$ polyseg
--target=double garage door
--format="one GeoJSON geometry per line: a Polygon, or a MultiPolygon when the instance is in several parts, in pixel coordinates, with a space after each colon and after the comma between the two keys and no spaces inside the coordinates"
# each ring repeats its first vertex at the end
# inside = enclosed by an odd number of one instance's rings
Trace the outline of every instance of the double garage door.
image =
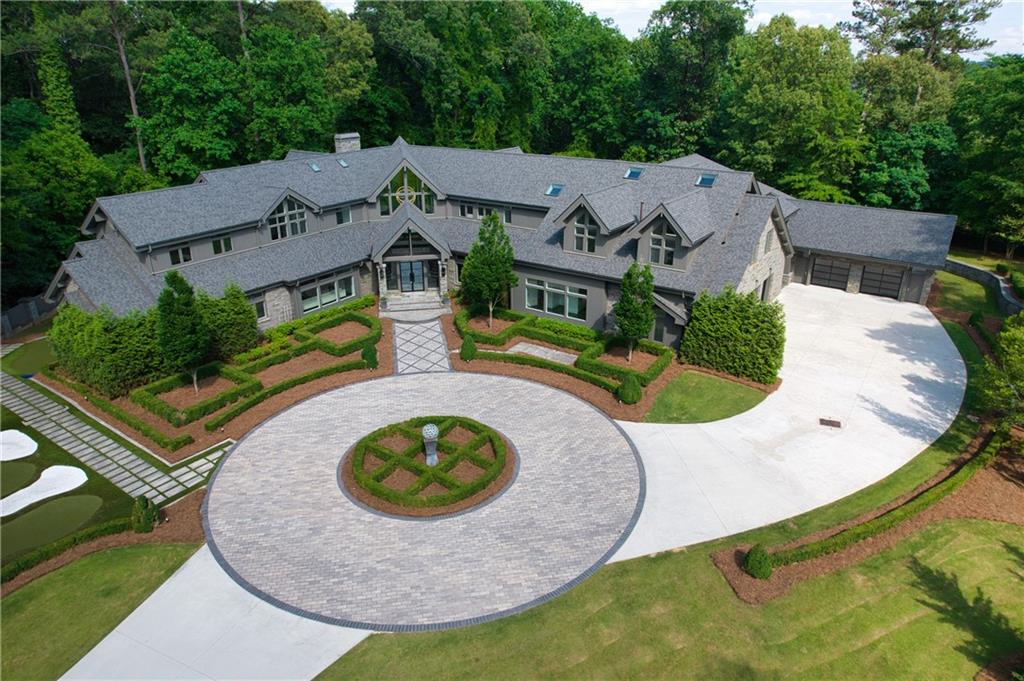
{"type": "MultiPolygon", "coordinates": [[[[898,299],[903,277],[903,269],[873,265],[864,265],[859,289],[861,293],[887,297],[898,299]]],[[[850,272],[850,263],[838,260],[826,258],[814,258],[811,279],[811,284],[846,290],[850,272]]]]}

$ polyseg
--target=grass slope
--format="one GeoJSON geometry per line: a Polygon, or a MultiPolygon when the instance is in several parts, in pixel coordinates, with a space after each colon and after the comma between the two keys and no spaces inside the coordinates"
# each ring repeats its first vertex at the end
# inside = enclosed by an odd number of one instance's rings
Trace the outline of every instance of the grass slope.
{"type": "Polygon", "coordinates": [[[1005,264],[1013,270],[1024,272],[1024,260],[1018,259],[1011,260],[992,254],[982,254],[981,252],[955,248],[950,250],[950,258],[962,262],[986,269],[994,272],[997,264],[1005,264]]]}
{"type": "Polygon", "coordinates": [[[66,672],[177,569],[198,548],[193,545],[141,545],[104,551],[89,555],[33,582],[3,599],[1,604],[3,625],[0,636],[3,652],[0,674],[4,679],[54,679],[66,672]]]}
{"type": "Polygon", "coordinates": [[[849,569],[802,584],[777,601],[757,608],[738,601],[706,555],[713,547],[610,565],[563,597],[520,615],[468,629],[426,634],[372,636],[321,674],[321,679],[636,678],[693,678],[824,679],[905,678],[964,679],[993,657],[1010,652],[1024,643],[1018,631],[1024,624],[1024,593],[1017,580],[1006,577],[1024,570],[1024,533],[1020,528],[979,521],[956,521],[933,526],[893,549],[849,569]]]}
{"type": "Polygon", "coordinates": [[[938,303],[940,307],[952,310],[967,312],[979,311],[986,316],[1004,316],[999,309],[996,299],[996,294],[978,283],[962,277],[943,271],[937,271],[936,276],[941,285],[938,303]]]}
{"type": "Polygon", "coordinates": [[[644,421],[658,423],[703,423],[730,417],[745,411],[759,404],[766,396],[760,391],[714,376],[692,371],[688,371],[671,380],[657,395],[651,409],[644,417],[644,421]]]}

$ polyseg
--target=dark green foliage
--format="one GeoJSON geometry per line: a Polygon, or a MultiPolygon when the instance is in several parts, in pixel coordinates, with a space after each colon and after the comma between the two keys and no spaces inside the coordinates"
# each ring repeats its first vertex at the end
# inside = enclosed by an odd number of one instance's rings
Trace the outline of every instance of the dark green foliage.
{"type": "Polygon", "coordinates": [[[464,303],[471,306],[486,307],[492,316],[495,307],[502,303],[510,288],[516,285],[518,280],[513,271],[514,254],[507,231],[495,213],[491,213],[482,220],[480,230],[476,239],[471,246],[460,272],[461,287],[460,292],[464,303]]]}
{"type": "Polygon", "coordinates": [[[997,337],[989,341],[993,350],[993,355],[986,358],[981,383],[981,393],[985,407],[999,417],[999,425],[1004,429],[1024,425],[1024,312],[1007,319],[1001,332],[997,337]]]}
{"type": "Polygon", "coordinates": [[[617,398],[622,402],[626,404],[635,404],[641,400],[643,396],[643,390],[639,380],[634,374],[627,374],[615,392],[617,398]]]}
{"type": "Polygon", "coordinates": [[[1007,264],[1001,262],[996,264],[995,269],[996,273],[1003,276],[1007,276],[1010,270],[1007,264]]]}
{"type": "Polygon", "coordinates": [[[378,356],[376,346],[368,344],[364,346],[361,352],[361,357],[368,369],[376,369],[378,366],[378,356]]]}
{"type": "Polygon", "coordinates": [[[772,559],[765,548],[762,544],[757,544],[748,550],[744,558],[743,567],[744,571],[751,576],[760,579],[769,579],[772,575],[773,570],[772,559]]]}
{"type": "Polygon", "coordinates": [[[137,496],[133,505],[131,517],[131,526],[133,531],[137,533],[148,533],[152,532],[155,526],[159,521],[159,509],[147,496],[137,496]]]}
{"type": "Polygon", "coordinates": [[[877,535],[892,528],[918,514],[954,492],[993,460],[1005,442],[1000,436],[994,436],[981,452],[967,462],[951,475],[907,502],[883,514],[821,540],[772,553],[770,557],[773,565],[779,567],[841,551],[858,542],[877,535]]]}
{"type": "Polygon", "coordinates": [[[476,356],[478,359],[513,364],[517,364],[536,367],[560,373],[579,379],[603,389],[614,393],[617,387],[616,383],[603,377],[578,368],[531,355],[484,351],[478,351],[476,356]]]}
{"type": "Polygon", "coordinates": [[[121,533],[132,529],[132,522],[130,518],[119,518],[86,529],[65,537],[57,541],[22,555],[4,564],[0,573],[0,580],[7,582],[19,574],[76,546],[100,537],[121,533]]]}
{"type": "Polygon", "coordinates": [[[740,295],[728,286],[717,297],[703,292],[693,304],[691,319],[684,333],[681,349],[682,358],[687,362],[768,384],[775,382],[782,364],[785,341],[784,311],[778,302],[762,302],[755,292],[740,295]]]}
{"type": "Polygon", "coordinates": [[[1015,271],[1010,274],[1010,279],[1011,285],[1016,294],[1022,299],[1024,299],[1024,272],[1015,271]]]}
{"type": "Polygon", "coordinates": [[[473,361],[477,354],[477,347],[472,335],[470,335],[465,337],[460,349],[460,359],[467,362],[473,361]]]}
{"type": "Polygon", "coordinates": [[[624,367],[620,365],[603,362],[598,358],[614,347],[625,345],[627,341],[621,337],[609,337],[593,344],[579,355],[575,363],[576,367],[599,374],[610,376],[619,380],[624,380],[628,375],[636,378],[642,386],[647,386],[665,370],[671,363],[675,356],[675,351],[669,347],[643,339],[639,341],[638,350],[644,353],[657,355],[657,360],[650,365],[645,371],[624,367]]]}
{"type": "Polygon", "coordinates": [[[3,122],[0,128],[0,141],[2,141],[4,150],[9,152],[28,139],[31,135],[48,126],[52,120],[43,111],[39,105],[29,99],[15,98],[0,106],[0,118],[3,122]]]}
{"type": "Polygon", "coordinates": [[[256,347],[259,337],[255,310],[241,289],[237,284],[231,283],[225,289],[223,297],[213,298],[202,292],[197,293],[197,302],[205,325],[211,335],[211,354],[218,359],[227,360],[256,347]]]}
{"type": "Polygon", "coordinates": [[[201,314],[193,289],[177,270],[171,270],[165,277],[166,286],[159,296],[157,308],[157,337],[161,354],[167,366],[177,371],[189,371],[193,378],[193,383],[198,391],[196,371],[210,349],[210,334],[201,314]]]}
{"type": "Polygon", "coordinates": [[[621,335],[626,341],[629,361],[631,360],[634,346],[639,339],[647,337],[655,322],[653,273],[650,266],[632,262],[623,276],[619,297],[613,308],[615,321],[621,335]]]}

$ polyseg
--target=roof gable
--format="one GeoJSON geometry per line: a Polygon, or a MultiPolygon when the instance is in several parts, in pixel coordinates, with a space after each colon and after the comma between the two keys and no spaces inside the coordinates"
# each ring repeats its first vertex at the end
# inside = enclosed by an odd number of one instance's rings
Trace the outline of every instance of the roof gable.
{"type": "Polygon", "coordinates": [[[387,250],[393,246],[400,236],[410,229],[414,230],[443,255],[447,257],[451,257],[451,251],[446,238],[433,227],[421,211],[410,203],[406,202],[400,206],[386,226],[374,240],[371,256],[372,260],[379,260],[387,250]]]}

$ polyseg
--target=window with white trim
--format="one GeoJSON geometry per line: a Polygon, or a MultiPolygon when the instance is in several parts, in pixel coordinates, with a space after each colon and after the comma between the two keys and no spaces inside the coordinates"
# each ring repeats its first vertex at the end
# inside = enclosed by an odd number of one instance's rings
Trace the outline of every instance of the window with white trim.
{"type": "Polygon", "coordinates": [[[598,228],[593,218],[585,211],[581,210],[577,215],[574,226],[574,247],[576,251],[591,253],[595,253],[596,249],[597,236],[598,228]]]}
{"type": "Polygon", "coordinates": [[[662,220],[652,228],[651,238],[650,259],[651,263],[669,266],[674,265],[675,250],[679,242],[678,236],[669,226],[666,221],[662,220]]]}
{"type": "Polygon", "coordinates": [[[305,280],[298,285],[303,315],[315,311],[354,296],[354,275],[348,274],[342,276],[330,275],[316,279],[305,280]]]}
{"type": "Polygon", "coordinates": [[[248,299],[255,309],[258,321],[267,319],[268,315],[266,309],[266,305],[264,295],[259,296],[248,299]]]}
{"type": "Polygon", "coordinates": [[[307,223],[306,208],[304,204],[291,198],[287,198],[267,217],[267,223],[270,229],[271,240],[276,240],[307,233],[307,223]]]}
{"type": "Polygon", "coordinates": [[[212,239],[212,245],[213,253],[216,255],[229,252],[233,249],[231,237],[229,236],[225,236],[223,237],[212,239]]]}
{"type": "Polygon", "coordinates": [[[587,317],[587,289],[548,282],[538,279],[526,278],[526,308],[568,318],[585,321],[587,317]]]}
{"type": "Polygon", "coordinates": [[[178,248],[172,249],[169,252],[170,260],[172,265],[178,265],[190,262],[192,258],[190,246],[185,245],[178,248]]]}
{"type": "Polygon", "coordinates": [[[336,224],[340,225],[345,224],[352,222],[351,211],[351,206],[345,206],[336,211],[336,224]]]}

